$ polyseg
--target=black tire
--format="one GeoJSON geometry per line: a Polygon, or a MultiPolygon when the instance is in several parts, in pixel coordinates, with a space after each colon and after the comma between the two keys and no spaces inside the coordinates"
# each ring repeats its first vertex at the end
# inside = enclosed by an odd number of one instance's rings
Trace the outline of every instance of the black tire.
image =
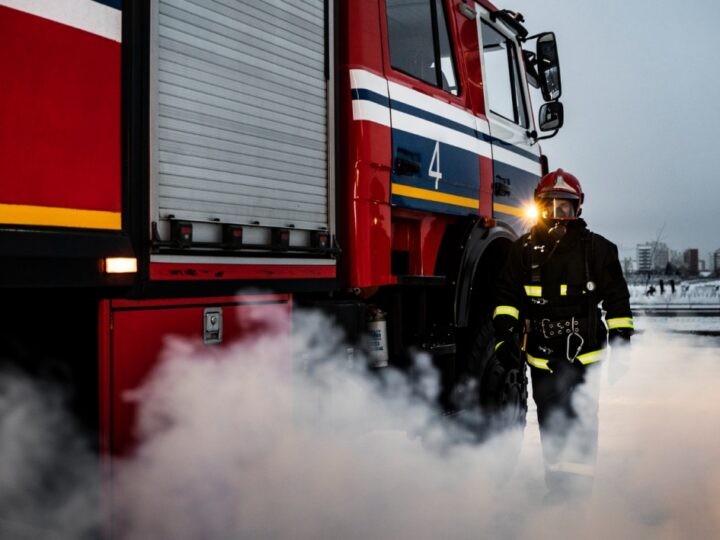
{"type": "Polygon", "coordinates": [[[508,429],[520,429],[525,426],[528,407],[527,376],[523,358],[517,357],[517,369],[506,370],[499,361],[495,352],[494,332],[491,319],[483,316],[468,337],[465,362],[467,371],[458,385],[454,396],[459,419],[478,441],[482,441],[494,433],[508,429]]]}

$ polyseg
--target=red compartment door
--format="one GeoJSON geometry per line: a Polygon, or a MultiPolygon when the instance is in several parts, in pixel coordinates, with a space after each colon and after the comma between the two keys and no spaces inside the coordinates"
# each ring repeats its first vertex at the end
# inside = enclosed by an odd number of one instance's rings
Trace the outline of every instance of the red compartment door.
{"type": "Polygon", "coordinates": [[[100,373],[101,427],[101,445],[104,453],[121,454],[130,450],[135,442],[136,404],[128,398],[128,392],[139,388],[159,362],[166,340],[174,336],[187,340],[190,345],[203,348],[203,353],[222,352],[226,345],[267,330],[268,323],[283,337],[287,337],[288,353],[286,357],[290,363],[291,295],[266,295],[227,297],[134,301],[120,300],[104,301],[101,310],[101,366],[100,373]],[[203,323],[206,308],[221,308],[223,316],[223,336],[221,344],[205,345],[203,323]]]}

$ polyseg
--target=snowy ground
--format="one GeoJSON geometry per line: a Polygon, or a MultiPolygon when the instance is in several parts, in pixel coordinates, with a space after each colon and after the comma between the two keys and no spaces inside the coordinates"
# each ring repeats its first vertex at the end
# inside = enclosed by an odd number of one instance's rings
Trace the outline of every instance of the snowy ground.
{"type": "Polygon", "coordinates": [[[720,334],[720,317],[714,316],[643,316],[636,313],[634,320],[636,330],[640,332],[645,332],[650,331],[676,333],[720,334]]]}
{"type": "Polygon", "coordinates": [[[682,281],[676,280],[674,293],[671,288],[669,279],[664,279],[664,289],[661,293],[660,278],[653,278],[637,283],[629,284],[631,299],[631,304],[634,310],[648,309],[653,310],[675,310],[703,312],[709,310],[720,310],[720,280],[690,280],[682,281]]]}

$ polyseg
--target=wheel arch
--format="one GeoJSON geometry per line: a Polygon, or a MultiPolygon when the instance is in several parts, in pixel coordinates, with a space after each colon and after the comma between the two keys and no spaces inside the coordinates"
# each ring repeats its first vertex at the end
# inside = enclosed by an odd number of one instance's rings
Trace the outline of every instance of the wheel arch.
{"type": "Polygon", "coordinates": [[[466,238],[458,271],[455,291],[454,306],[455,326],[461,328],[465,328],[470,324],[472,313],[472,306],[481,298],[491,291],[479,286],[494,279],[504,262],[511,245],[518,237],[512,228],[504,222],[497,222],[496,226],[490,229],[484,228],[481,219],[472,228],[466,238]]]}

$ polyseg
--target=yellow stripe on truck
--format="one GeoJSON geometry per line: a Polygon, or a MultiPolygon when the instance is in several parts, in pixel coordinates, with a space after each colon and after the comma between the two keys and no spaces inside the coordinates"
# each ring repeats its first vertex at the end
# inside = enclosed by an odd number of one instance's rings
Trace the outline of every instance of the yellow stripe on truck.
{"type": "Polygon", "coordinates": [[[493,203],[493,209],[494,211],[518,217],[525,217],[526,215],[525,211],[521,208],[507,205],[499,203],[493,203]]]}
{"type": "Polygon", "coordinates": [[[409,186],[403,184],[393,183],[391,189],[393,195],[403,196],[423,200],[460,206],[474,209],[478,209],[479,205],[478,199],[476,199],[430,190],[409,186]]]}
{"type": "Polygon", "coordinates": [[[8,204],[0,204],[0,224],[39,226],[48,226],[93,229],[120,230],[122,225],[121,212],[116,212],[69,208],[24,205],[8,204]]]}

